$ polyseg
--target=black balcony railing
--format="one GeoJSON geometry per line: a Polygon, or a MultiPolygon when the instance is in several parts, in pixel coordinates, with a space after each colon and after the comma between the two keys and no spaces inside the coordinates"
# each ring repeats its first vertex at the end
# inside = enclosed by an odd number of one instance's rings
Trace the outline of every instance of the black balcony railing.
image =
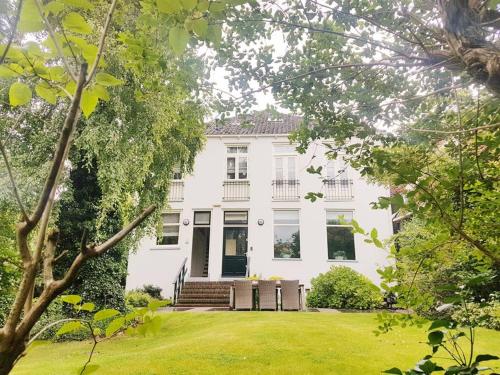
{"type": "Polygon", "coordinates": [[[184,200],[184,185],[183,181],[171,181],[170,185],[169,196],[169,201],[172,202],[180,202],[184,200]]]}
{"type": "Polygon", "coordinates": [[[351,179],[329,179],[323,181],[325,189],[325,200],[335,201],[352,200],[353,198],[353,183],[351,179]]]}
{"type": "Polygon", "coordinates": [[[273,180],[272,184],[273,188],[273,200],[277,200],[292,201],[300,199],[300,190],[299,192],[300,185],[299,180],[273,180]]]}
{"type": "Polygon", "coordinates": [[[243,180],[235,180],[231,181],[224,181],[223,186],[223,201],[245,201],[250,199],[250,185],[249,181],[243,180]]]}

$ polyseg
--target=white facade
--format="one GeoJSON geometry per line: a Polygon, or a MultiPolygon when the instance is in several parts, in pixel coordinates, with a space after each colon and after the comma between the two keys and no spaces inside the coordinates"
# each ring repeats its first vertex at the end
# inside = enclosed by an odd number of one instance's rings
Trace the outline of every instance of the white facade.
{"type": "MultiPolygon", "coordinates": [[[[356,171],[348,170],[343,176],[353,181],[348,196],[335,196],[313,202],[303,197],[309,192],[327,192],[323,181],[326,174],[341,173],[341,168],[326,168],[325,146],[320,143],[311,145],[305,155],[299,155],[279,146],[289,144],[287,135],[259,135],[208,136],[204,150],[197,156],[193,174],[185,177],[182,182],[174,182],[178,201],[171,201],[168,212],[179,212],[179,236],[177,245],[157,245],[157,238],[143,238],[137,251],[129,256],[127,290],[139,288],[146,284],[152,284],[161,287],[165,296],[171,296],[173,292],[173,282],[183,261],[187,257],[188,280],[232,280],[223,276],[224,211],[248,211],[247,266],[251,275],[255,274],[263,278],[278,276],[288,279],[299,279],[308,289],[311,279],[334,265],[346,265],[365,275],[378,284],[379,278],[376,269],[389,263],[386,252],[364,241],[364,237],[356,234],[354,238],[355,260],[329,259],[327,240],[326,215],[332,210],[345,212],[348,217],[351,211],[354,219],[367,231],[377,228],[380,240],[393,235],[390,210],[375,210],[370,208],[370,202],[376,201],[378,196],[389,196],[388,189],[365,182],[356,171]],[[300,233],[300,258],[275,258],[274,247],[274,220],[275,210],[298,210],[300,233]],[[228,146],[247,146],[247,179],[236,183],[240,193],[237,200],[227,194],[223,185],[228,179],[228,146]],[[194,211],[210,212],[208,274],[205,278],[193,271],[203,260],[196,243],[193,250],[194,211]],[[299,181],[291,185],[292,192],[279,201],[275,190],[273,195],[273,181],[279,179],[299,181]],[[308,173],[307,169],[314,155],[313,164],[317,166],[323,164],[325,175],[322,177],[308,173]],[[245,199],[245,189],[248,189],[249,199],[245,199]]],[[[277,188],[283,188],[278,182],[277,188]]]]}

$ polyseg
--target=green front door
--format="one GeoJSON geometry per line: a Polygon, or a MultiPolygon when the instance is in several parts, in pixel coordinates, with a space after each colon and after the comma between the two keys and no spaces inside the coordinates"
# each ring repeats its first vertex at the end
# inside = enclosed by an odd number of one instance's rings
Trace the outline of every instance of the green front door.
{"type": "Polygon", "coordinates": [[[248,229],[248,212],[244,211],[226,211],[224,214],[223,250],[222,276],[231,277],[241,277],[246,276],[247,272],[248,229]]]}

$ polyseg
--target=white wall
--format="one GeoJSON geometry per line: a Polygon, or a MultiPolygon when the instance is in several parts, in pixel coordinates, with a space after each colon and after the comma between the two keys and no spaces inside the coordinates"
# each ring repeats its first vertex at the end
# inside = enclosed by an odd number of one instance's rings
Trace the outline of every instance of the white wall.
{"type": "Polygon", "coordinates": [[[364,242],[361,236],[355,235],[356,261],[328,261],[326,231],[326,209],[342,209],[353,210],[355,220],[366,230],[376,227],[381,239],[388,238],[392,233],[391,215],[389,210],[372,210],[369,204],[381,196],[389,196],[389,191],[382,187],[367,183],[353,170],[349,177],[353,179],[354,199],[350,201],[336,202],[327,202],[321,199],[313,203],[302,197],[309,191],[321,191],[321,178],[305,172],[315,154],[313,165],[326,163],[323,153],[324,149],[320,144],[310,146],[306,155],[299,155],[297,161],[297,177],[300,181],[301,201],[285,202],[272,202],[273,161],[273,143],[288,142],[287,136],[261,136],[219,137],[208,137],[205,149],[197,157],[193,175],[185,177],[184,202],[172,202],[170,209],[181,210],[181,221],[188,219],[189,225],[181,225],[179,245],[174,247],[156,246],[153,237],[142,240],[136,253],[129,257],[127,289],[134,289],[146,284],[154,284],[163,288],[165,296],[170,296],[172,292],[172,282],[184,258],[189,258],[186,264],[190,265],[193,221],[193,212],[199,210],[212,211],[210,245],[209,280],[221,280],[222,255],[223,213],[224,209],[240,209],[249,211],[248,242],[250,259],[250,272],[266,278],[273,275],[291,279],[298,279],[308,287],[311,278],[335,265],[346,265],[364,274],[376,283],[380,282],[376,269],[389,263],[384,251],[364,242]],[[223,186],[226,170],[226,144],[248,143],[248,178],[250,182],[250,201],[236,202],[222,202],[223,186]],[[277,208],[294,208],[300,210],[300,234],[301,260],[273,259],[273,210],[277,208]],[[264,226],[257,225],[257,219],[264,219],[264,226]]]}

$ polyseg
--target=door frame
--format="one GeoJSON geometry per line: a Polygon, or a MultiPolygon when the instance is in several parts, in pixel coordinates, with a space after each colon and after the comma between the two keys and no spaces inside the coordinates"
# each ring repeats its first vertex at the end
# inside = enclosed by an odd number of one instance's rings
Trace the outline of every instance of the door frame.
{"type": "MultiPolygon", "coordinates": [[[[190,273],[191,277],[204,277],[202,276],[192,276],[193,266],[192,267],[193,261],[193,254],[194,238],[195,228],[203,227],[204,228],[208,228],[208,233],[207,246],[206,251],[208,255],[208,263],[209,261],[208,267],[210,264],[210,242],[212,234],[212,230],[211,226],[212,222],[212,211],[207,209],[201,209],[197,210],[193,210],[193,228],[192,233],[191,250],[190,273]],[[195,218],[197,213],[209,213],[209,224],[196,224],[195,218]]],[[[207,279],[209,276],[209,268],[208,271],[207,279]]]]}
{"type": "Polygon", "coordinates": [[[249,245],[248,246],[249,234],[249,209],[229,209],[227,210],[223,210],[223,214],[222,243],[222,258],[221,273],[221,277],[245,277],[247,274],[249,245]],[[226,256],[225,228],[246,228],[246,250],[244,256],[226,256]],[[227,270],[225,272],[224,266],[227,265],[226,258],[231,259],[237,257],[244,263],[244,270],[240,273],[228,273],[227,270]],[[226,217],[226,212],[235,212],[246,213],[246,223],[226,224],[225,215],[226,217]]]}

